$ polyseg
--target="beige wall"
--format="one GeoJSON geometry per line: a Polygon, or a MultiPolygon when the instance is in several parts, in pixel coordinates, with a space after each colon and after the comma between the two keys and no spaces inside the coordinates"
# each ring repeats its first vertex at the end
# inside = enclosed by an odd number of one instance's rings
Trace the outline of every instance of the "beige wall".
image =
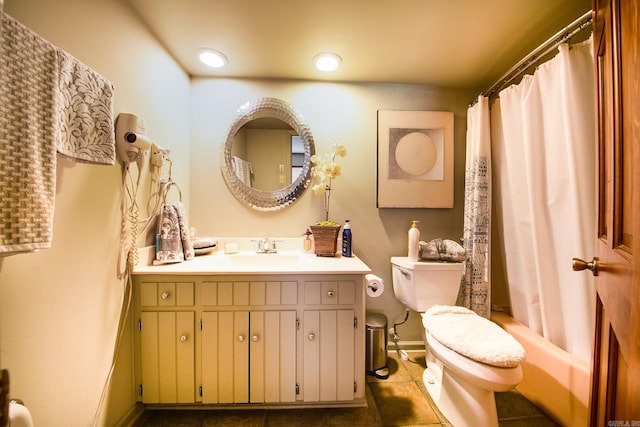
{"type": "MultiPolygon", "coordinates": [[[[31,411],[36,426],[89,426],[94,415],[113,354],[116,328],[123,295],[123,282],[116,279],[116,261],[119,247],[121,179],[120,166],[98,166],[58,161],[57,188],[52,248],[35,253],[0,258],[0,366],[10,370],[13,396],[23,399],[31,411]]],[[[115,113],[134,112],[145,119],[148,136],[157,144],[171,147],[174,160],[174,178],[183,185],[188,201],[189,78],[139,22],[134,12],[123,2],[104,0],[60,0],[54,1],[6,0],[4,6],[6,12],[42,36],[98,71],[115,85],[115,113]]],[[[97,425],[112,425],[131,408],[134,402],[131,374],[131,334],[127,331],[114,381],[114,392],[109,395],[108,416],[97,425]]]]}

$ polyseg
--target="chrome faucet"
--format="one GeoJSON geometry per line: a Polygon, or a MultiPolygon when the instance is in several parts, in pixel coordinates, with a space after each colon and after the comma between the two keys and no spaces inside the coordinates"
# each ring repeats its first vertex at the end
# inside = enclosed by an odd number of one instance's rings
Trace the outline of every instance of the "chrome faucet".
{"type": "Polygon", "coordinates": [[[277,253],[277,250],[276,241],[268,238],[258,239],[258,247],[256,251],[258,253],[262,253],[266,254],[273,253],[277,253]]]}

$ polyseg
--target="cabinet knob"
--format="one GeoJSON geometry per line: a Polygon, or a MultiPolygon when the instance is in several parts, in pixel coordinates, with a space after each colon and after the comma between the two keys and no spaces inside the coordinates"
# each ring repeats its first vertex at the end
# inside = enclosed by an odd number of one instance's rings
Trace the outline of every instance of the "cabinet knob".
{"type": "Polygon", "coordinates": [[[161,298],[164,300],[168,299],[170,295],[169,292],[164,292],[161,294],[161,298]]]}
{"type": "Polygon", "coordinates": [[[239,335],[237,338],[238,342],[244,342],[245,340],[245,336],[243,335],[239,335]]]}
{"type": "Polygon", "coordinates": [[[252,337],[252,341],[254,342],[258,342],[259,340],[259,336],[257,335],[253,335],[252,337]]]}
{"type": "Polygon", "coordinates": [[[328,297],[333,298],[335,296],[335,292],[332,290],[331,290],[327,292],[328,297]]]}
{"type": "Polygon", "coordinates": [[[180,341],[182,342],[186,342],[188,338],[188,335],[186,334],[184,334],[180,336],[180,341]]]}
{"type": "Polygon", "coordinates": [[[316,337],[314,333],[309,333],[308,338],[309,341],[314,341],[316,337]]]}

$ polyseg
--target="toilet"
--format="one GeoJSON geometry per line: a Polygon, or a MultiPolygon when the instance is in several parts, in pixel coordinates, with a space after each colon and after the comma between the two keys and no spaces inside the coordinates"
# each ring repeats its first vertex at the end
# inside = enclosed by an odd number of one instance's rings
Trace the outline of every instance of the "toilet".
{"type": "Polygon", "coordinates": [[[423,322],[427,369],[423,372],[423,382],[434,403],[451,424],[457,427],[478,426],[499,427],[494,392],[508,391],[521,382],[523,373],[520,364],[524,361],[525,352],[522,346],[509,334],[493,322],[463,307],[454,306],[458,294],[464,263],[453,263],[422,261],[412,261],[406,257],[391,257],[394,297],[410,310],[421,313],[423,322]]]}

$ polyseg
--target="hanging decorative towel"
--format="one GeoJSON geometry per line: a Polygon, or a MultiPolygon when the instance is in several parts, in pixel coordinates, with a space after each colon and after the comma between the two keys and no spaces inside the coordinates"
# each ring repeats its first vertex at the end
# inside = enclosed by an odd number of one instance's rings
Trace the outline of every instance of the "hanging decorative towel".
{"type": "Polygon", "coordinates": [[[56,49],[59,71],[57,98],[58,106],[58,123],[60,135],[57,148],[58,152],[83,162],[109,165],[113,165],[115,161],[115,140],[113,114],[113,85],[105,78],[66,52],[61,49],[56,49]]]}
{"type": "Polygon", "coordinates": [[[0,28],[0,213],[0,255],[50,248],[51,244],[56,188],[57,151],[81,161],[111,165],[115,162],[115,141],[112,115],[113,87],[110,82],[0,10],[2,22],[0,28]]]}
{"type": "Polygon", "coordinates": [[[189,237],[189,228],[187,222],[183,204],[180,202],[172,204],[165,204],[161,213],[158,218],[158,239],[155,264],[174,263],[192,259],[195,257],[194,250],[189,237]]]}
{"type": "Polygon", "coordinates": [[[0,212],[0,253],[6,254],[50,248],[51,244],[56,186],[56,119],[55,100],[57,68],[56,51],[54,46],[6,14],[0,12],[2,16],[0,52],[0,212]]]}
{"type": "Polygon", "coordinates": [[[173,204],[174,208],[176,212],[180,231],[180,236],[185,260],[190,260],[194,258],[195,254],[193,244],[191,243],[188,224],[184,206],[181,201],[173,204]]]}

